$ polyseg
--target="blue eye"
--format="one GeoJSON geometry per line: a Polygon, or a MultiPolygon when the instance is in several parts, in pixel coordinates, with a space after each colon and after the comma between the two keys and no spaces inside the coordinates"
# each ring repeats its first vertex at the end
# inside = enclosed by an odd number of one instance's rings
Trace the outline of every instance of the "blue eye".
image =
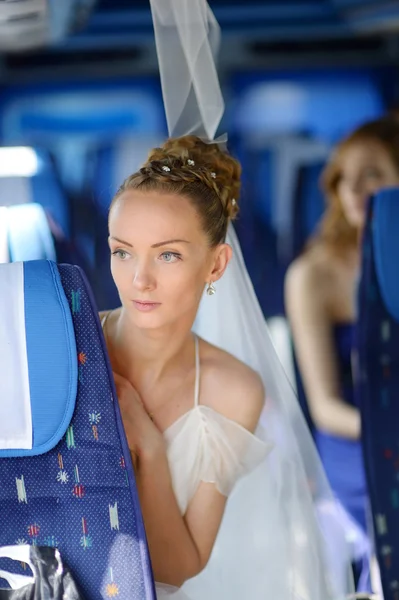
{"type": "Polygon", "coordinates": [[[165,252],[161,254],[161,258],[162,257],[164,262],[169,263],[173,263],[180,259],[182,257],[177,253],[169,252],[165,252]]]}
{"type": "Polygon", "coordinates": [[[112,251],[112,256],[115,256],[121,259],[121,260],[125,260],[127,258],[128,254],[126,251],[119,249],[113,252],[112,251]]]}

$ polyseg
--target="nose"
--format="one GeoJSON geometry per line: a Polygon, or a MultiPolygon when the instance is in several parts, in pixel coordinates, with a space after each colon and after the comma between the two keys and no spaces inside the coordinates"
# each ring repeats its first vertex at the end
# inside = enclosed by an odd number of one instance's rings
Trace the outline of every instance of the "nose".
{"type": "Polygon", "coordinates": [[[359,196],[363,196],[365,192],[365,187],[363,184],[362,180],[359,178],[353,180],[349,183],[349,187],[350,191],[353,195],[359,196]]]}
{"type": "Polygon", "coordinates": [[[156,286],[156,280],[150,269],[147,265],[143,264],[137,264],[136,267],[133,278],[133,285],[136,290],[142,292],[155,290],[156,286]]]}

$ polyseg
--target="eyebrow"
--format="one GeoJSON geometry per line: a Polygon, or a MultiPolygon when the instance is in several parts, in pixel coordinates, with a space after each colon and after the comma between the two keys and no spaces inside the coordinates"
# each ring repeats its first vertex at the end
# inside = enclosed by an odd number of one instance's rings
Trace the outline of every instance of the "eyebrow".
{"type": "Polygon", "coordinates": [[[133,247],[133,245],[125,241],[113,236],[109,236],[111,237],[109,238],[120,243],[127,246],[132,247],[133,247]]]}
{"type": "Polygon", "coordinates": [[[171,244],[176,243],[184,243],[189,244],[190,242],[186,240],[182,239],[170,239],[172,240],[168,240],[154,244],[150,247],[154,248],[158,248],[162,246],[171,244]]]}
{"type": "MultiPolygon", "coordinates": [[[[172,240],[168,240],[154,244],[150,247],[155,248],[159,248],[159,247],[174,243],[185,243],[189,244],[190,242],[186,240],[182,239],[170,239],[172,240]]],[[[125,241],[111,235],[111,239],[129,247],[133,247],[133,245],[128,242],[125,241]]]]}

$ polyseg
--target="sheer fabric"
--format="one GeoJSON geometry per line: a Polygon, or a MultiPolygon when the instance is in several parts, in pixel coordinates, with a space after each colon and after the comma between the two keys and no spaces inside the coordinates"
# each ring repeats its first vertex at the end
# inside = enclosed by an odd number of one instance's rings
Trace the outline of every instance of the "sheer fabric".
{"type": "Polygon", "coordinates": [[[263,441],[235,422],[206,406],[197,406],[174,423],[165,433],[168,459],[171,472],[174,491],[182,514],[186,512],[189,502],[194,496],[201,482],[214,483],[221,494],[228,497],[239,479],[256,468],[265,458],[272,448],[272,444],[263,441]]]}
{"type": "MultiPolygon", "coordinates": [[[[266,405],[256,436],[258,443],[250,436],[237,434],[237,429],[218,416],[201,408],[191,412],[166,432],[172,476],[180,507],[183,513],[199,480],[213,480],[222,492],[229,495],[223,519],[209,563],[201,574],[189,581],[179,591],[164,585],[157,588],[159,598],[173,597],[177,600],[264,600],[341,600],[354,589],[350,573],[350,564],[353,554],[347,522],[329,487],[314,445],[295,395],[276,354],[244,263],[234,229],[230,226],[228,240],[233,249],[233,259],[221,281],[216,284],[216,296],[204,295],[194,328],[199,336],[234,355],[259,373],[266,388],[266,405]],[[182,460],[180,471],[175,466],[182,460]]],[[[216,70],[215,59],[220,29],[205,0],[150,0],[169,135],[195,134],[207,141],[213,140],[223,113],[224,105],[216,70]]]]}

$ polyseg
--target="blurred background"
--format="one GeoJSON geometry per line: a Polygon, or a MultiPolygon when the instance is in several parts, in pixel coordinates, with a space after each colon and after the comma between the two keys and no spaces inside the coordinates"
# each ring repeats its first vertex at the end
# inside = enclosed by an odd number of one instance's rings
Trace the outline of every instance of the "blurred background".
{"type": "MultiPolygon", "coordinates": [[[[0,153],[0,205],[40,203],[50,218],[51,231],[58,260],[78,263],[84,268],[93,287],[100,309],[111,308],[119,302],[109,274],[106,225],[108,204],[121,181],[143,161],[149,148],[164,138],[166,134],[149,0],[0,0],[0,142],[3,147],[15,146],[13,156],[6,147],[0,153]]],[[[220,131],[228,131],[230,150],[242,160],[244,179],[240,219],[237,226],[250,274],[266,318],[283,315],[283,278],[288,264],[297,256],[321,215],[324,201],[318,186],[319,175],[333,143],[364,121],[396,108],[399,91],[399,2],[382,0],[213,0],[209,1],[223,32],[219,68],[227,109],[220,131]]],[[[9,217],[17,220],[25,244],[33,215],[16,210],[9,217]]],[[[12,239],[7,250],[14,261],[22,251],[12,239]]]]}

